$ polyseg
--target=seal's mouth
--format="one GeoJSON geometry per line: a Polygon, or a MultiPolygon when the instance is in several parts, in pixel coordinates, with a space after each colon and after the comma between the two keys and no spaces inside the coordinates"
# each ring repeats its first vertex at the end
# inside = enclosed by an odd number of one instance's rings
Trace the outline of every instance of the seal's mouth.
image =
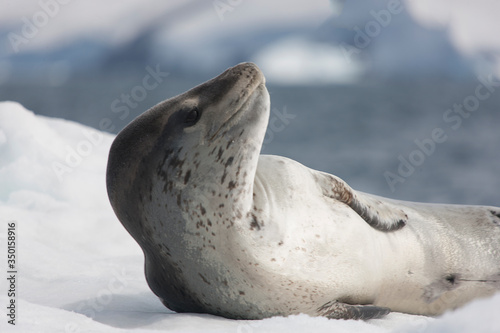
{"type": "Polygon", "coordinates": [[[233,110],[226,115],[225,119],[219,127],[209,139],[210,142],[220,135],[220,133],[238,123],[244,114],[251,109],[251,104],[255,103],[262,94],[265,89],[265,77],[257,66],[251,63],[245,63],[236,66],[228,70],[228,75],[233,75],[239,77],[239,80],[234,84],[234,88],[231,93],[239,90],[238,96],[229,104],[229,109],[233,105],[233,110]],[[245,87],[241,88],[242,84],[245,87]]]}
{"type": "Polygon", "coordinates": [[[254,103],[256,98],[259,98],[253,95],[258,94],[264,89],[264,83],[261,84],[252,89],[252,90],[248,95],[244,101],[236,111],[231,114],[228,119],[226,119],[215,133],[210,137],[209,142],[213,141],[219,134],[219,133],[225,129],[231,128],[233,125],[237,124],[244,114],[249,110],[249,106],[254,103]]]}

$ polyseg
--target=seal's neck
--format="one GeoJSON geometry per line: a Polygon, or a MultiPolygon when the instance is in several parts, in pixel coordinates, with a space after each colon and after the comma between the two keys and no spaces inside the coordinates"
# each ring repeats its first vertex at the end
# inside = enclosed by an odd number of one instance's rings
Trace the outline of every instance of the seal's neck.
{"type": "MultiPolygon", "coordinates": [[[[260,143],[244,136],[245,129],[241,129],[241,134],[230,140],[220,140],[195,151],[186,152],[192,160],[191,169],[183,165],[184,172],[180,175],[182,203],[197,206],[201,214],[208,210],[216,214],[215,218],[228,218],[230,223],[239,218],[251,209],[253,198],[253,188],[260,150],[260,143]]],[[[184,160],[189,159],[185,156],[184,160]]]]}

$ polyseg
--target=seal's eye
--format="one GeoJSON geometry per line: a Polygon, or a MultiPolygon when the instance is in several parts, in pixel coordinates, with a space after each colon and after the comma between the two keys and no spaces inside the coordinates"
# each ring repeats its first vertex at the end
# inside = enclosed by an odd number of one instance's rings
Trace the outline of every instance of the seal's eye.
{"type": "Polygon", "coordinates": [[[185,122],[187,126],[191,126],[195,124],[199,119],[200,115],[200,110],[199,112],[198,108],[194,107],[186,112],[185,114],[185,118],[184,122],[185,122]]]}

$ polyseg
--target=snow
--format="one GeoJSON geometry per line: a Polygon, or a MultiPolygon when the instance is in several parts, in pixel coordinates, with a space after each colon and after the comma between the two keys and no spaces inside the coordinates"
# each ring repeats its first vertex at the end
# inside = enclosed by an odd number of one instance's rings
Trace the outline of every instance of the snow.
{"type": "MultiPolygon", "coordinates": [[[[298,315],[285,318],[271,318],[259,321],[238,321],[201,314],[176,314],[164,307],[148,287],[143,274],[143,258],[141,250],[117,220],[109,204],[105,188],[105,171],[108,151],[114,136],[73,122],[38,116],[15,102],[1,102],[0,108],[0,243],[5,245],[8,222],[15,221],[17,225],[18,277],[16,301],[17,307],[16,327],[9,325],[5,313],[8,302],[6,278],[2,278],[0,300],[3,311],[0,322],[0,332],[145,332],[165,330],[176,332],[300,332],[308,331],[325,332],[500,332],[500,319],[497,314],[500,304],[500,293],[493,298],[479,300],[436,319],[393,312],[383,319],[367,321],[335,320],[298,315]]],[[[3,253],[0,268],[6,273],[6,260],[3,253]]],[[[2,244],[2,253],[7,248],[2,244]]]]}

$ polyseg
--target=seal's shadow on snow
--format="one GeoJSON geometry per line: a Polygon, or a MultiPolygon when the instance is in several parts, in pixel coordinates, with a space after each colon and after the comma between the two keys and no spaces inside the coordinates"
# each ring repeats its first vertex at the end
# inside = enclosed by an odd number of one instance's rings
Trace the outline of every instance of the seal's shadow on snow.
{"type": "Polygon", "coordinates": [[[89,318],[90,320],[114,327],[128,329],[154,325],[156,322],[164,320],[171,315],[176,313],[163,306],[156,296],[147,291],[142,293],[123,295],[113,295],[108,298],[91,298],[65,305],[63,309],[81,314],[89,318]]]}

